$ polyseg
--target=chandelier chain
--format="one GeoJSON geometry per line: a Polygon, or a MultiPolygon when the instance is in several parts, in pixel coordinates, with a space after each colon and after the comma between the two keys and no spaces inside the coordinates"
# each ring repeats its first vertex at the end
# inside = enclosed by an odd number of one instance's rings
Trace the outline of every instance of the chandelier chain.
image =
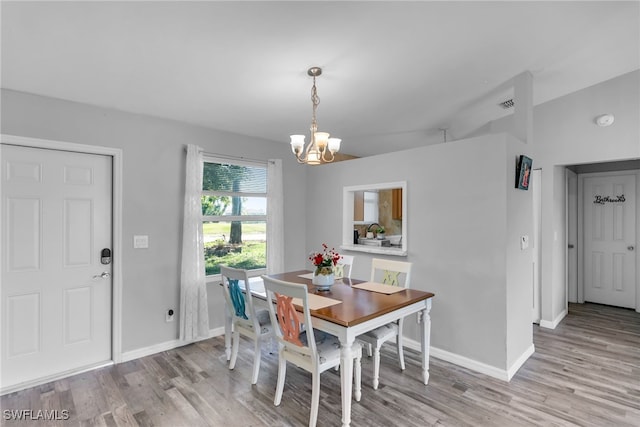
{"type": "MultiPolygon", "coordinates": [[[[317,112],[317,108],[320,102],[320,99],[317,93],[316,82],[316,78],[314,75],[313,80],[313,85],[311,90],[312,110],[312,117],[311,132],[317,132],[317,121],[316,116],[317,112]]],[[[313,139],[313,133],[312,136],[313,139]]]]}

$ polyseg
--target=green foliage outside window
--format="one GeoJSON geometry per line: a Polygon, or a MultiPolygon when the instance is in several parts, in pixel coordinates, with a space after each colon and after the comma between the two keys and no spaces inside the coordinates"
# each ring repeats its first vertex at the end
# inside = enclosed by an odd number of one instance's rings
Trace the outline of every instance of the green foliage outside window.
{"type": "Polygon", "coordinates": [[[206,275],[211,275],[220,274],[220,265],[224,264],[238,268],[251,270],[253,269],[266,268],[266,242],[250,242],[242,245],[241,251],[237,252],[232,251],[220,256],[215,255],[215,249],[214,245],[205,246],[205,265],[206,275]],[[207,252],[212,255],[207,256],[207,252]]]}
{"type": "Polygon", "coordinates": [[[231,202],[231,197],[225,196],[202,196],[202,214],[205,216],[219,216],[223,215],[225,211],[231,202]]]}

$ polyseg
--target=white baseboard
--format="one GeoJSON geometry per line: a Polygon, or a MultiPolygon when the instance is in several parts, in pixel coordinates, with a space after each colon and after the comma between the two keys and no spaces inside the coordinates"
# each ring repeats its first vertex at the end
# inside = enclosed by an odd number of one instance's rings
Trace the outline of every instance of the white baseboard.
{"type": "Polygon", "coordinates": [[[565,308],[553,321],[549,321],[541,319],[540,322],[540,327],[543,327],[549,329],[555,329],[560,322],[566,317],[568,313],[568,309],[565,308]]]}
{"type": "Polygon", "coordinates": [[[209,333],[209,338],[211,338],[224,335],[225,331],[224,325],[220,327],[213,329],[211,329],[209,333]]]}
{"type": "MultiPolygon", "coordinates": [[[[124,362],[144,357],[161,352],[166,351],[189,344],[196,341],[183,341],[178,339],[176,340],[172,340],[146,347],[122,353],[121,357],[121,361],[124,362]]],[[[207,339],[219,336],[224,334],[224,327],[220,327],[209,330],[209,336],[201,339],[207,339]]]]}
{"type": "Polygon", "coordinates": [[[187,344],[182,342],[181,340],[172,340],[150,346],[122,353],[121,360],[123,363],[126,362],[144,357],[161,352],[173,349],[187,344]]]}
{"type": "Polygon", "coordinates": [[[532,343],[531,346],[525,350],[521,356],[515,361],[507,371],[507,375],[508,377],[507,381],[510,381],[520,368],[528,359],[535,351],[535,347],[532,343]]]}
{"type": "MultiPolygon", "coordinates": [[[[502,369],[453,353],[431,346],[430,349],[430,356],[455,364],[506,382],[509,382],[518,370],[531,355],[534,351],[533,343],[516,361],[508,370],[502,369]]],[[[420,342],[410,339],[405,337],[403,341],[405,347],[412,349],[416,351],[421,351],[421,346],[420,342]]]]}

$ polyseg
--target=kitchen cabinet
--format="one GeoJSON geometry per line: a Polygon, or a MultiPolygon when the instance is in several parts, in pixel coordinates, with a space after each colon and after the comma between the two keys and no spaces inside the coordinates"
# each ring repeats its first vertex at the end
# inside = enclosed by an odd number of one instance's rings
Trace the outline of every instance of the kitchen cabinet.
{"type": "Polygon", "coordinates": [[[402,211],[402,188],[393,188],[392,191],[392,218],[394,219],[401,220],[403,212],[402,211]]]}

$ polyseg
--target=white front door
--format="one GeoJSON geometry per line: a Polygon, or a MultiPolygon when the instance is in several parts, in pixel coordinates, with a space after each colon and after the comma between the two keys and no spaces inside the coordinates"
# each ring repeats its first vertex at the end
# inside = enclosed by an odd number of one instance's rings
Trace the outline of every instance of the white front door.
{"type": "Polygon", "coordinates": [[[636,296],[636,256],[635,251],[636,241],[636,174],[619,174],[615,175],[597,175],[584,177],[583,213],[584,217],[584,300],[586,301],[622,307],[635,308],[636,296]]]}
{"type": "Polygon", "coordinates": [[[101,251],[112,246],[112,156],[107,156],[6,145],[0,146],[1,172],[2,231],[1,312],[0,320],[2,335],[1,366],[1,389],[60,375],[69,371],[91,367],[111,360],[111,301],[112,295],[111,264],[101,264],[101,251]]]}

